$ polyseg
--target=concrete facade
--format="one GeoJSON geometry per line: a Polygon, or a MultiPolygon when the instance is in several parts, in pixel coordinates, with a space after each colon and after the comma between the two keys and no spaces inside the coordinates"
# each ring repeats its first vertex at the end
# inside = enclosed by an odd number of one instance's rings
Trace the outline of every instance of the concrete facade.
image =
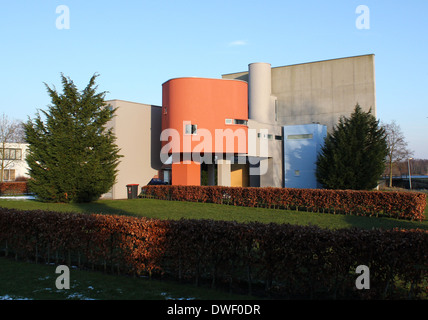
{"type": "MultiPolygon", "coordinates": [[[[292,65],[271,68],[271,94],[277,101],[277,118],[275,123],[281,125],[290,125],[316,123],[326,125],[330,131],[337,123],[341,116],[349,116],[358,102],[364,112],[372,108],[372,114],[376,116],[375,75],[374,54],[365,55],[292,65]]],[[[236,79],[249,81],[249,71],[221,75],[225,79],[236,79]]]]}
{"type": "MultiPolygon", "coordinates": [[[[349,117],[358,103],[364,112],[371,110],[376,117],[375,77],[374,54],[365,55],[314,62],[272,68],[266,63],[250,63],[248,71],[226,74],[222,75],[222,79],[235,79],[249,82],[249,114],[248,129],[267,130],[267,134],[261,134],[258,139],[268,139],[268,157],[263,157],[256,151],[255,156],[260,158],[260,164],[264,164],[267,169],[257,178],[250,176],[250,186],[259,186],[288,187],[295,185],[286,182],[283,164],[286,160],[286,152],[284,148],[282,131],[284,126],[297,125],[319,124],[325,126],[329,133],[342,116],[349,117]]],[[[249,145],[249,156],[251,151],[249,145]]]]}
{"type": "Polygon", "coordinates": [[[361,56],[309,63],[272,69],[272,94],[278,98],[278,122],[284,125],[291,125],[313,123],[318,123],[326,126],[330,130],[335,126],[341,116],[349,117],[358,102],[364,111],[372,109],[372,113],[376,116],[375,84],[374,61],[374,55],[361,56]]]}
{"type": "Polygon", "coordinates": [[[127,199],[127,184],[139,184],[139,189],[148,183],[152,178],[157,176],[162,164],[159,156],[161,147],[159,138],[161,133],[161,107],[150,105],[119,100],[110,100],[105,102],[115,108],[117,108],[115,115],[110,124],[117,139],[116,143],[121,150],[119,154],[123,155],[118,166],[118,172],[116,182],[111,191],[103,196],[103,198],[122,199],[127,199]]]}

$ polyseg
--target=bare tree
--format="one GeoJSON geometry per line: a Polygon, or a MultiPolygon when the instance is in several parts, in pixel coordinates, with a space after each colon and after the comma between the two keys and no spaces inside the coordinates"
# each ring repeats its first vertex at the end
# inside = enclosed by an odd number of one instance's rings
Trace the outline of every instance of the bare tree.
{"type": "Polygon", "coordinates": [[[411,156],[413,152],[408,149],[408,145],[403,134],[399,125],[394,120],[390,123],[382,124],[382,126],[385,130],[387,138],[388,151],[387,158],[387,163],[389,171],[389,186],[392,187],[393,166],[397,163],[403,160],[407,159],[411,156]]]}
{"type": "Polygon", "coordinates": [[[4,170],[12,164],[15,160],[20,160],[22,156],[22,151],[21,154],[13,148],[13,146],[23,142],[24,138],[23,132],[23,125],[21,121],[11,120],[3,113],[0,119],[0,182],[3,182],[4,178],[4,170]]]}

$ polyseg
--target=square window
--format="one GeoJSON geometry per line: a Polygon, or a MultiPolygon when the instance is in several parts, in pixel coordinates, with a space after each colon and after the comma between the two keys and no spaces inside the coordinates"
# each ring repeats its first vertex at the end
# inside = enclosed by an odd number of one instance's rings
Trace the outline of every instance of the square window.
{"type": "Polygon", "coordinates": [[[185,134],[188,135],[196,135],[197,133],[197,125],[187,124],[185,126],[185,134]]]}

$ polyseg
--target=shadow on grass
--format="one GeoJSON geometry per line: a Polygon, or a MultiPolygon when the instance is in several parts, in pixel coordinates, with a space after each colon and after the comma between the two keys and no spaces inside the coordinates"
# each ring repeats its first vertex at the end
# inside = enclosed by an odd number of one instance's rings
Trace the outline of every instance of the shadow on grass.
{"type": "Polygon", "coordinates": [[[55,212],[71,212],[89,214],[100,214],[123,215],[135,215],[135,213],[130,210],[131,206],[126,203],[127,200],[118,200],[98,201],[87,203],[55,203],[45,202],[35,199],[28,200],[0,200],[0,207],[22,210],[39,210],[55,212]]]}
{"type": "MultiPolygon", "coordinates": [[[[133,200],[116,200],[100,201],[89,203],[75,203],[70,205],[71,208],[75,207],[77,212],[87,213],[135,216],[144,216],[159,219],[179,219],[182,215],[191,219],[206,218],[204,219],[233,220],[247,223],[246,219],[253,221],[272,222],[276,220],[271,218],[266,221],[262,217],[265,213],[270,215],[271,210],[257,208],[256,212],[242,212],[246,209],[242,207],[231,207],[224,205],[216,205],[202,208],[196,207],[194,203],[178,202],[169,202],[170,207],[165,213],[165,207],[158,204],[148,203],[144,203],[138,199],[133,200]],[[240,219],[232,214],[236,211],[239,214],[244,216],[248,215],[244,220],[240,219]],[[227,214],[229,208],[232,213],[227,214]],[[266,212],[260,212],[260,210],[266,210],[266,212]],[[220,217],[216,217],[221,211],[220,217]],[[137,201],[139,205],[134,204],[137,201]],[[180,213],[181,210],[185,211],[180,213]]],[[[385,217],[369,217],[350,215],[344,214],[342,221],[350,227],[354,227],[366,229],[380,228],[385,229],[391,229],[395,228],[404,229],[419,229],[428,230],[428,221],[415,221],[385,217]]],[[[324,215],[330,215],[328,212],[324,215]]],[[[291,220],[286,222],[292,223],[291,220]]]]}
{"type": "MultiPolygon", "coordinates": [[[[107,204],[109,202],[102,202],[96,201],[98,202],[84,203],[74,203],[70,204],[71,209],[72,208],[76,208],[76,212],[78,212],[88,214],[101,214],[120,215],[135,216],[135,214],[126,210],[122,208],[118,208],[107,204]]],[[[123,201],[127,201],[125,200],[120,200],[123,201]]]]}
{"type": "Polygon", "coordinates": [[[376,229],[380,228],[385,229],[391,229],[395,228],[404,229],[419,229],[428,230],[428,220],[421,221],[423,222],[400,219],[396,219],[385,217],[366,217],[351,215],[345,215],[344,220],[352,227],[367,229],[376,229]]]}

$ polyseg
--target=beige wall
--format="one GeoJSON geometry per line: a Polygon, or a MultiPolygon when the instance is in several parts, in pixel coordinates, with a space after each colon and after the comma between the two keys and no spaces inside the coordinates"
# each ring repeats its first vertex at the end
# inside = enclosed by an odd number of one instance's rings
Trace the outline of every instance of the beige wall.
{"type": "MultiPolygon", "coordinates": [[[[120,154],[124,156],[120,160],[116,182],[112,189],[112,193],[110,196],[114,199],[123,199],[127,198],[126,184],[139,184],[138,193],[140,192],[142,186],[147,184],[158,172],[161,167],[160,153],[161,113],[161,107],[119,100],[111,100],[106,102],[114,108],[117,108],[115,117],[111,123],[114,132],[117,138],[116,143],[121,150],[120,154]]],[[[107,193],[104,197],[109,197],[107,193]]]]}

